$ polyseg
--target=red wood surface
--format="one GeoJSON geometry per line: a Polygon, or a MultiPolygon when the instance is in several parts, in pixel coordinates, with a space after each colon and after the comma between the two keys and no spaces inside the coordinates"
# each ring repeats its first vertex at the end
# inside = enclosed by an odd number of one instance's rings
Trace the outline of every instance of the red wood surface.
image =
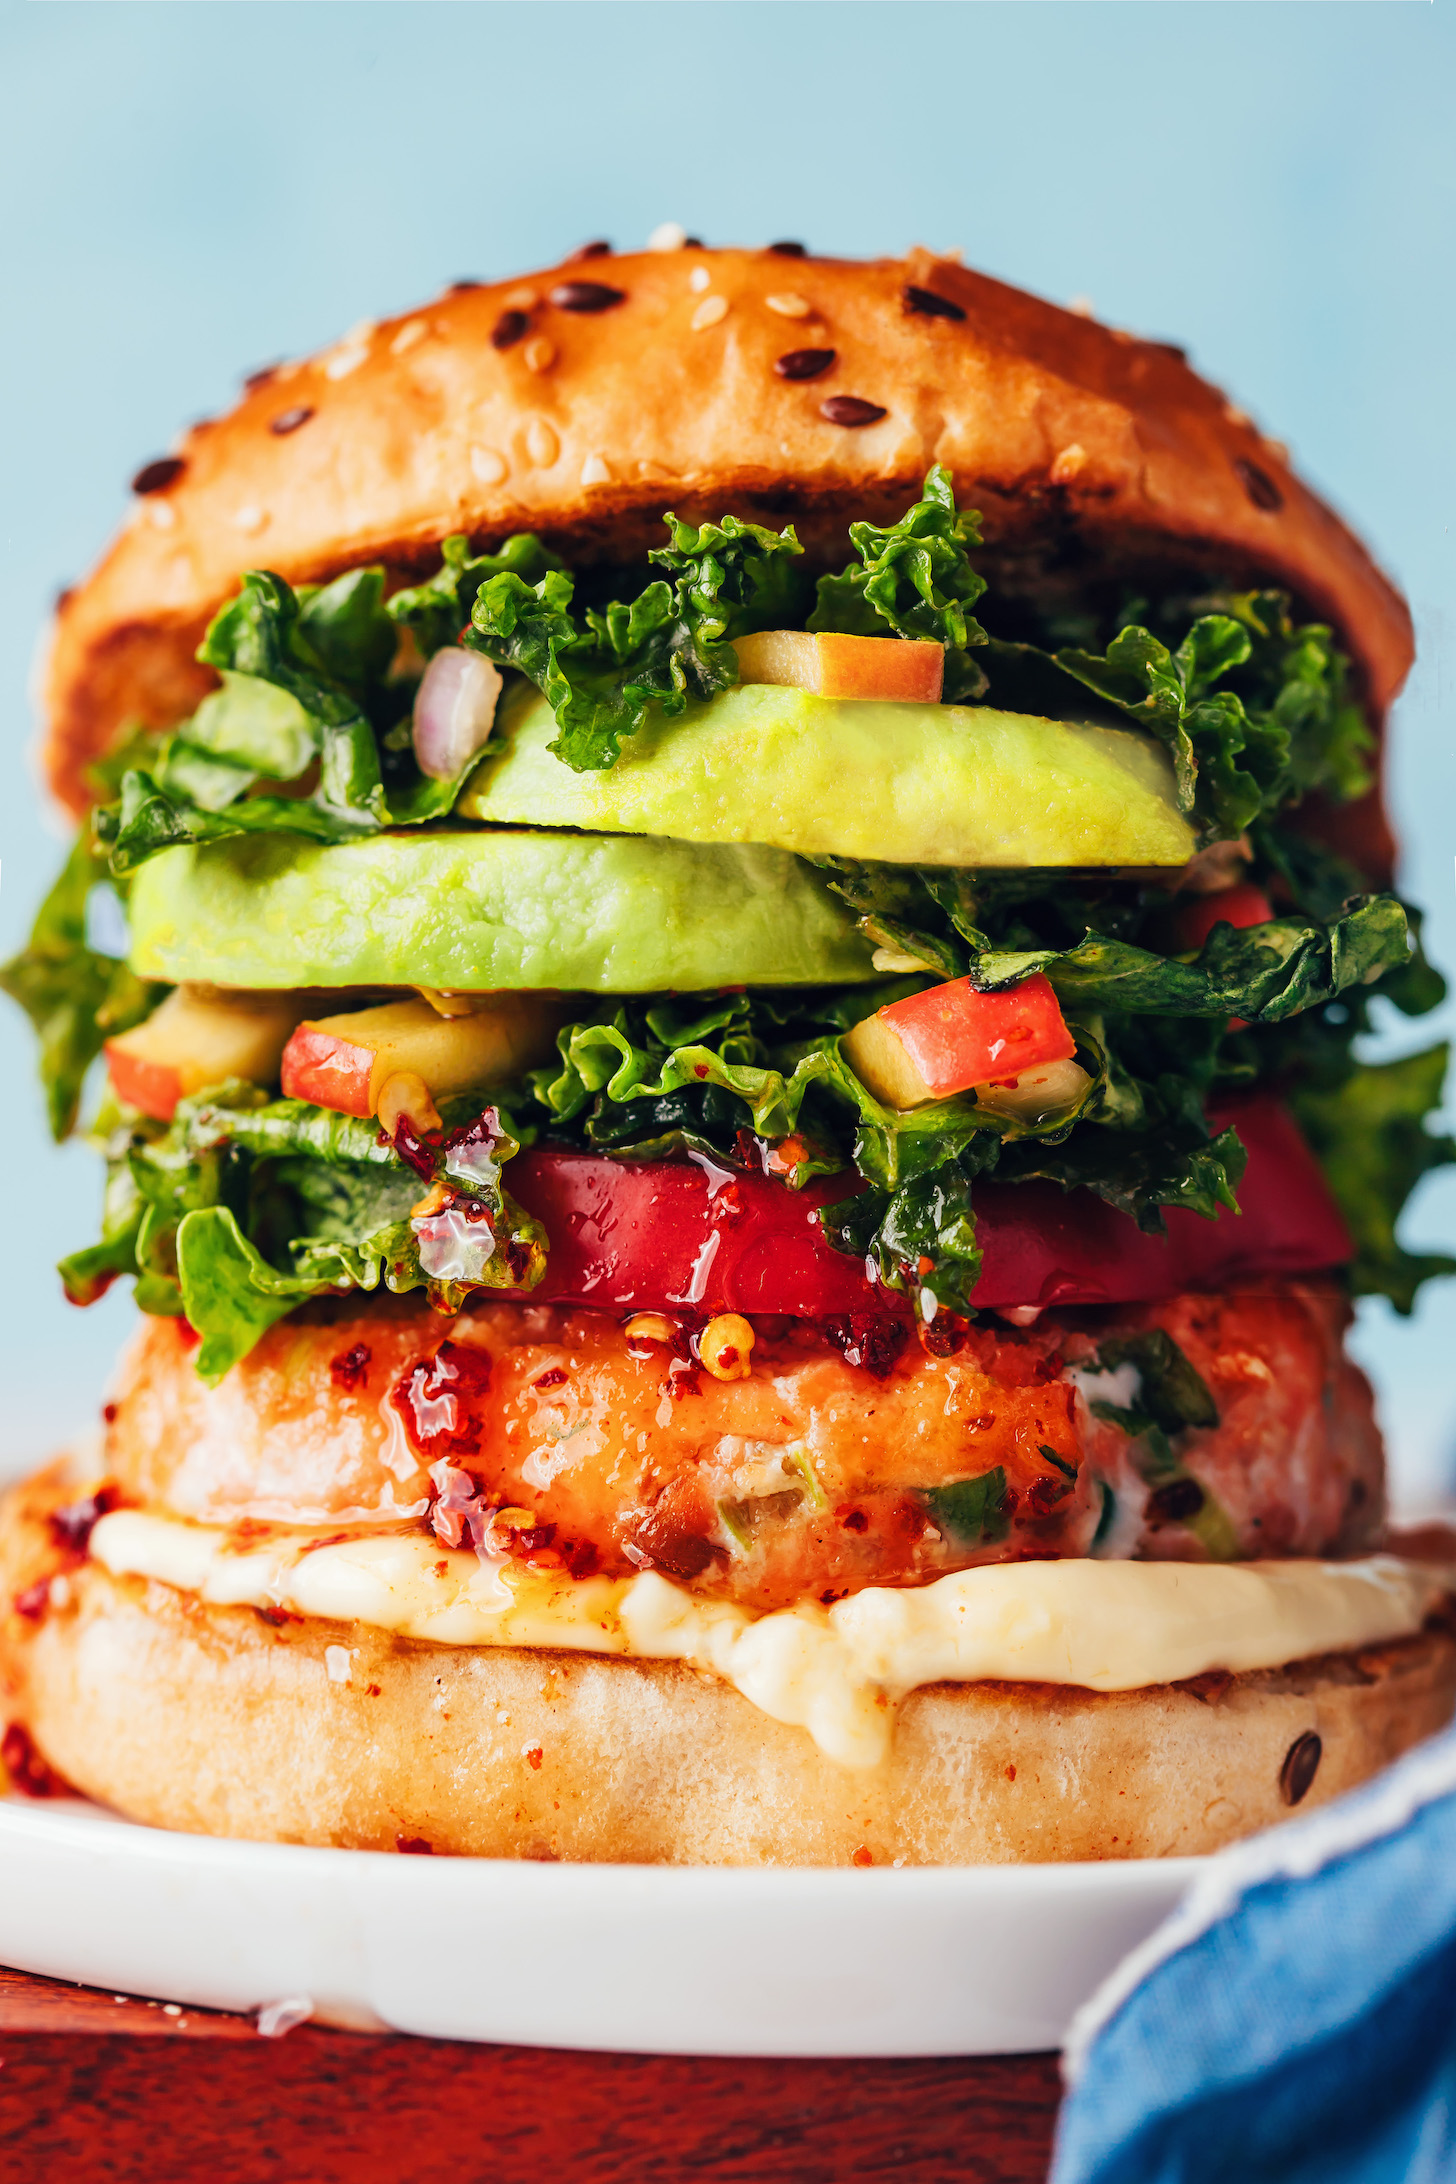
{"type": "Polygon", "coordinates": [[[780,2184],[853,2184],[881,2178],[940,2184],[1039,2184],[1046,2177],[1059,2084],[1055,2056],[890,2062],[778,2062],[582,2054],[335,2032],[305,2025],[274,2041],[258,2037],[252,2020],[112,1996],[0,1970],[0,2184],[303,2184],[579,2184],[767,2180],[780,2184]]]}

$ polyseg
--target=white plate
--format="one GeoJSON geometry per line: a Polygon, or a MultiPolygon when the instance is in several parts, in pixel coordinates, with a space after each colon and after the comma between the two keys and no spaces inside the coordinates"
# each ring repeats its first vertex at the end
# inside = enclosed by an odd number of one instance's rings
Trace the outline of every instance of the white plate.
{"type": "Polygon", "coordinates": [[[877,2057],[1025,2052],[1057,2047],[1074,2012],[1116,1963],[1174,1907],[1203,1862],[1192,1858],[1119,1863],[901,1870],[630,1867],[443,1859],[210,1839],[138,1827],[85,1804],[0,1800],[0,1963],[105,1988],[235,2011],[306,1996],[324,2021],[441,2037],[569,2048],[708,2055],[877,2057]]]}

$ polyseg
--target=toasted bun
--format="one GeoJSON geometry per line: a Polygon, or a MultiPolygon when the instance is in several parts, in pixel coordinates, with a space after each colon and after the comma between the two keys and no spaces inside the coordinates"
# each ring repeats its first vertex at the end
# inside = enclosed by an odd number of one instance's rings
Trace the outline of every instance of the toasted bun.
{"type": "MultiPolygon", "coordinates": [[[[251,1608],[212,1608],[157,1582],[115,1577],[91,1563],[70,1573],[63,1598],[35,1621],[10,1614],[0,1641],[0,1717],[23,1722],[44,1759],[78,1789],[140,1821],[197,1833],[387,1850],[427,1845],[437,1853],[629,1862],[831,1864],[854,1860],[967,1863],[1157,1856],[1205,1851],[1287,1816],[1293,1790],[1312,1806],[1362,1781],[1449,1719],[1456,1700],[1456,1642],[1445,1630],[1286,1668],[1112,1695],[1034,1684],[936,1685],[913,1693],[901,1707],[890,1762],[868,1775],[835,1766],[801,1730],[776,1723],[725,1683],[676,1664],[499,1648],[456,1648],[399,1640],[369,1627],[298,1619],[275,1626],[251,1608]]],[[[12,1520],[6,1537],[12,1583],[36,1548],[35,1528],[12,1520]]]]}
{"type": "MultiPolygon", "coordinates": [[[[62,601],[46,682],[48,775],[58,795],[77,811],[89,800],[83,771],[126,721],[166,726],[191,710],[212,679],[192,658],[208,619],[249,566],[267,566],[297,583],[377,560],[402,573],[423,570],[452,530],[486,543],[531,527],[584,560],[625,557],[657,541],[661,513],[793,519],[811,552],[842,557],[848,519],[897,515],[933,461],[950,467],[962,500],[983,510],[989,563],[1009,585],[1092,570],[1136,572],[1182,564],[1280,584],[1336,627],[1359,665],[1372,715],[1381,718],[1413,658],[1406,605],[1339,519],[1293,476],[1284,454],[1165,344],[1135,340],[923,251],[872,263],[699,249],[590,259],[507,283],[458,289],[411,316],[357,329],[323,356],[257,375],[231,415],[193,427],[170,462],[143,471],[135,517],[92,576],[62,601]],[[810,380],[780,376],[775,360],[802,348],[833,352],[833,364],[810,380]],[[826,418],[823,405],[848,396],[883,409],[883,419],[858,426],[826,418]],[[620,302],[584,311],[571,283],[617,292],[620,302]]],[[[1387,862],[1390,842],[1373,804],[1358,822],[1367,864],[1387,862]]]]}

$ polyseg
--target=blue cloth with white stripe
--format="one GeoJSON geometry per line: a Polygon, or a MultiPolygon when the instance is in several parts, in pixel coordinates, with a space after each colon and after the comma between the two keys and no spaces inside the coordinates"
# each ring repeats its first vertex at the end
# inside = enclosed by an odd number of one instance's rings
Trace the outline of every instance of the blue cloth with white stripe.
{"type": "Polygon", "coordinates": [[[1213,1858],[1183,1905],[1089,2004],[1071,2033],[1066,2064],[1071,2089],[1060,2120],[1052,2184],[1382,2184],[1447,2184],[1456,2178],[1456,1731],[1447,1731],[1358,1791],[1213,1858]]]}

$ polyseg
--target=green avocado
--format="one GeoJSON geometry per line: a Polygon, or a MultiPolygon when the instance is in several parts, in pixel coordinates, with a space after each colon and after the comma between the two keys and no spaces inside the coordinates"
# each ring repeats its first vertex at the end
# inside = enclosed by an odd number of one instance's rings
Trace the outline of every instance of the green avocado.
{"type": "Polygon", "coordinates": [[[740,985],[841,983],[872,978],[871,947],[855,932],[852,915],[814,871],[780,849],[601,835],[460,829],[393,833],[335,846],[263,834],[165,850],[138,869],[128,900],[133,965],[145,977],[253,988],[415,984],[450,989],[551,989],[604,992],[693,991],[740,985]]]}
{"type": "Polygon", "coordinates": [[[628,740],[610,772],[576,774],[546,750],[556,727],[547,702],[533,691],[514,698],[501,725],[507,747],[476,770],[459,804],[459,815],[491,821],[670,836],[685,841],[763,843],[800,854],[964,867],[1181,866],[1196,847],[1192,829],[1176,809],[1171,765],[1162,750],[1134,730],[1064,723],[977,707],[825,699],[772,684],[733,688],[674,722],[652,722],[628,740]]]}

